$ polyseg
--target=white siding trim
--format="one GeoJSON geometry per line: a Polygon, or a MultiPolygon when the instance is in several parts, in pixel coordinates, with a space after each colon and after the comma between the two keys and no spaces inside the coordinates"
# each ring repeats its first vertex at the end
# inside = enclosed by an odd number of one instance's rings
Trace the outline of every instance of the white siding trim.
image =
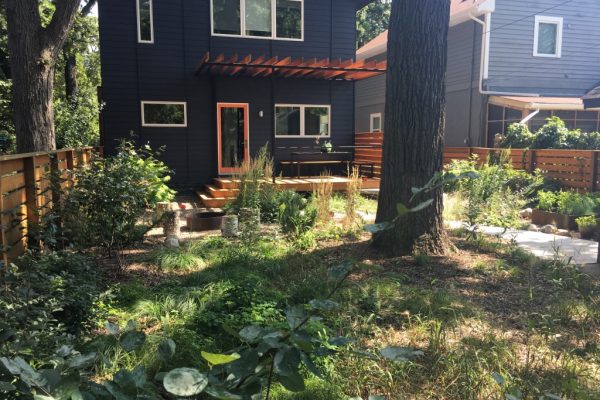
{"type": "Polygon", "coordinates": [[[150,28],[151,40],[142,40],[141,36],[141,32],[140,9],[140,0],[135,0],[136,2],[137,31],[138,37],[138,43],[153,44],[154,42],[154,35],[153,12],[153,0],[149,0],[150,16],[150,28]]]}
{"type": "Polygon", "coordinates": [[[382,130],[382,125],[383,121],[382,117],[382,113],[373,113],[371,114],[370,115],[370,132],[381,132],[382,130]],[[381,119],[380,120],[380,125],[379,123],[380,128],[376,130],[374,128],[374,120],[377,118],[381,119]]]}
{"type": "Polygon", "coordinates": [[[166,128],[168,127],[183,128],[187,127],[187,102],[165,101],[141,101],[141,117],[142,127],[157,127],[166,128]],[[183,105],[184,110],[184,124],[163,124],[145,123],[145,111],[144,106],[147,104],[170,105],[183,105]]]}
{"type": "Polygon", "coordinates": [[[536,15],[535,17],[534,40],[534,44],[533,53],[534,57],[558,58],[562,58],[562,50],[563,28],[563,17],[555,17],[536,15]],[[557,24],[556,50],[556,54],[546,54],[538,53],[539,29],[540,23],[557,24]]]}

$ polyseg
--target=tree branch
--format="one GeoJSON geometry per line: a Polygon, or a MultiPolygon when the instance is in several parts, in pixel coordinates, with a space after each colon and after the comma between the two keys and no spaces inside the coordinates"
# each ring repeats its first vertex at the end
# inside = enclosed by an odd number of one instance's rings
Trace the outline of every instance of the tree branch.
{"type": "Polygon", "coordinates": [[[57,0],[54,14],[50,23],[44,30],[43,35],[43,51],[47,51],[51,52],[54,60],[63,44],[74,21],[76,15],[78,11],[81,0],[57,0]]]}

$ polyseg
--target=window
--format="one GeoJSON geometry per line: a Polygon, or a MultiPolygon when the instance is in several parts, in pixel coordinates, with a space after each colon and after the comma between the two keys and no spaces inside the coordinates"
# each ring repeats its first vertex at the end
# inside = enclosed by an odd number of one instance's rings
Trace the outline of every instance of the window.
{"type": "Polygon", "coordinates": [[[559,17],[554,17],[536,16],[535,19],[534,46],[534,56],[539,57],[549,57],[560,58],[562,50],[562,42],[563,18],[559,17]]]}
{"type": "Polygon", "coordinates": [[[137,17],[138,29],[138,42],[143,43],[153,43],[154,40],[153,35],[153,17],[152,0],[136,0],[137,17]]]}
{"type": "Polygon", "coordinates": [[[330,111],[330,106],[326,105],[275,105],[275,133],[277,137],[330,137],[330,124],[331,120],[330,111]]]}
{"type": "Polygon", "coordinates": [[[374,113],[370,115],[370,132],[381,132],[382,128],[382,114],[380,113],[374,113]]]}
{"type": "Polygon", "coordinates": [[[490,104],[488,106],[487,140],[487,144],[490,148],[494,146],[495,138],[497,134],[504,135],[511,124],[520,122],[523,118],[523,112],[522,110],[490,104]]]}
{"type": "Polygon", "coordinates": [[[303,40],[303,0],[211,0],[212,14],[212,34],[218,36],[239,36],[253,38],[291,40],[303,40]]]}
{"type": "Polygon", "coordinates": [[[168,102],[142,101],[142,126],[147,127],[187,127],[187,117],[186,102],[168,102]]]}

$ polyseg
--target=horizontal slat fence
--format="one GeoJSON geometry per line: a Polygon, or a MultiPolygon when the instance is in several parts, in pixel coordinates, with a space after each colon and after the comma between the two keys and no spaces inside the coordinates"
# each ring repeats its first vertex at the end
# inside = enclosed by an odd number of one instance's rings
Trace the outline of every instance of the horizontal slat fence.
{"type": "Polygon", "coordinates": [[[68,149],[49,152],[29,153],[4,156],[0,156],[0,252],[4,265],[24,253],[28,244],[27,232],[29,226],[40,222],[41,217],[51,209],[53,200],[56,200],[57,193],[53,193],[51,186],[50,173],[54,171],[61,177],[61,186],[65,188],[73,184],[72,177],[69,171],[88,164],[95,153],[92,147],[77,149],[68,149]]]}
{"type": "MultiPolygon", "coordinates": [[[[598,173],[600,166],[600,150],[569,150],[547,149],[534,150],[526,149],[511,149],[509,153],[510,160],[514,168],[532,172],[538,169],[548,178],[556,180],[562,187],[588,191],[600,191],[600,184],[598,173]]],[[[355,152],[355,157],[357,161],[371,162],[375,163],[375,170],[377,178],[381,176],[383,133],[377,132],[375,133],[358,133],[355,137],[355,146],[379,146],[376,148],[362,149],[358,147],[355,152]]],[[[478,163],[484,163],[492,154],[497,156],[506,149],[472,147],[446,147],[444,151],[444,166],[454,160],[467,160],[475,154],[478,158],[478,163]]]]}

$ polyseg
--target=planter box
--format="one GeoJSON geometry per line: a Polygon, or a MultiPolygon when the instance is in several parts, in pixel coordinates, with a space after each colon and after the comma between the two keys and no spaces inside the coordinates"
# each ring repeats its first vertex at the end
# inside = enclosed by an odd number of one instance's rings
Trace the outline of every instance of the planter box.
{"type": "Polygon", "coordinates": [[[578,227],[575,219],[580,216],[574,216],[552,212],[545,211],[537,209],[532,210],[532,223],[538,225],[542,225],[542,226],[551,224],[556,226],[559,229],[565,229],[575,231],[579,228],[578,227]]]}
{"type": "Polygon", "coordinates": [[[188,230],[193,231],[202,231],[217,230],[221,229],[222,220],[226,213],[218,212],[200,212],[187,216],[187,226],[188,230]]]}

